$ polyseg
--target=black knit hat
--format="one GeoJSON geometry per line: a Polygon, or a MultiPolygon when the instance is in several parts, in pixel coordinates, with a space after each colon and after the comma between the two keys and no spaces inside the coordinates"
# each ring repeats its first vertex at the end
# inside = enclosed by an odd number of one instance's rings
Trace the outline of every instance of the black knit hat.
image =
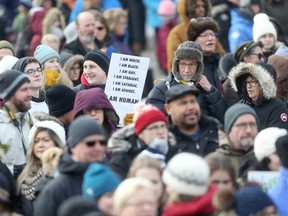
{"type": "Polygon", "coordinates": [[[247,41],[237,46],[235,50],[233,55],[234,57],[234,58],[238,63],[243,61],[244,56],[251,52],[252,49],[258,46],[261,48],[263,47],[263,43],[260,41],[256,42],[252,41],[247,41]]]}
{"type": "Polygon", "coordinates": [[[8,101],[21,86],[26,82],[30,82],[29,77],[21,72],[17,70],[7,70],[0,74],[0,94],[1,98],[5,101],[8,101]]]}
{"type": "Polygon", "coordinates": [[[100,50],[99,49],[95,49],[89,52],[85,55],[83,63],[84,62],[87,60],[90,60],[94,62],[102,68],[102,69],[106,74],[107,75],[108,73],[110,61],[106,54],[100,50]]]}
{"type": "Polygon", "coordinates": [[[68,137],[68,144],[70,149],[74,147],[81,141],[87,137],[93,135],[104,135],[102,136],[106,137],[106,135],[104,131],[100,125],[94,120],[86,116],[80,116],[74,120],[71,124],[69,128],[68,137]]]}
{"type": "Polygon", "coordinates": [[[288,168],[288,159],[287,154],[288,156],[288,135],[285,135],[281,137],[276,141],[276,152],[280,159],[281,163],[284,167],[288,168]]]}
{"type": "Polygon", "coordinates": [[[46,92],[46,96],[49,112],[49,114],[53,116],[58,117],[73,110],[76,94],[73,90],[66,86],[62,84],[56,84],[48,89],[46,92]]]}
{"type": "Polygon", "coordinates": [[[218,23],[212,18],[210,17],[199,17],[197,18],[192,18],[189,22],[187,29],[187,39],[191,41],[195,41],[198,36],[203,32],[207,30],[211,30],[215,33],[218,33],[220,30],[218,23]]]}

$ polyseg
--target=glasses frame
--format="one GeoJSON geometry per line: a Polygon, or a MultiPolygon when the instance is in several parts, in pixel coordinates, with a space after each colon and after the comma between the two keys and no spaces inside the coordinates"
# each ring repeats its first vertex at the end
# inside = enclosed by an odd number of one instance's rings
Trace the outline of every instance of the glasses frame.
{"type": "Polygon", "coordinates": [[[36,74],[36,72],[41,73],[41,75],[43,75],[43,71],[42,67],[38,67],[37,69],[30,69],[25,72],[25,74],[27,74],[29,76],[33,76],[33,78],[36,74]]]}
{"type": "Polygon", "coordinates": [[[257,56],[258,60],[261,60],[263,58],[264,61],[265,59],[265,57],[263,53],[252,53],[248,55],[253,55],[257,56]]]}
{"type": "Polygon", "coordinates": [[[105,146],[106,148],[107,144],[107,140],[98,140],[94,141],[88,141],[84,142],[84,140],[83,143],[85,143],[86,146],[90,148],[96,146],[94,145],[98,144],[102,146],[105,146]]]}

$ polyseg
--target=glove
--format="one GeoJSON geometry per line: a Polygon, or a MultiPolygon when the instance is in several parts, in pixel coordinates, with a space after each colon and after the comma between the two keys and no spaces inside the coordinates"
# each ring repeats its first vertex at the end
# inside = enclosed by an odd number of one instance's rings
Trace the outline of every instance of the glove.
{"type": "Polygon", "coordinates": [[[129,113],[125,115],[124,120],[124,125],[127,125],[133,122],[134,113],[129,113]]]}

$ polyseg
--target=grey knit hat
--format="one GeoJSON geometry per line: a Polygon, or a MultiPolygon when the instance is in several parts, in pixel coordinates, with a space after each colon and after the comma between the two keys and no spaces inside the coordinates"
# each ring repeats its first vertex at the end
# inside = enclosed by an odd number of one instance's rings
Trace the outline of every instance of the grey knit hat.
{"type": "Polygon", "coordinates": [[[231,129],[232,126],[239,116],[246,114],[252,114],[256,119],[257,124],[259,127],[259,120],[257,115],[253,108],[252,109],[249,105],[238,103],[237,103],[229,107],[225,113],[224,122],[224,127],[225,133],[228,135],[230,133],[231,129]]]}
{"type": "Polygon", "coordinates": [[[179,60],[196,60],[198,63],[198,68],[196,73],[192,79],[191,81],[195,82],[199,81],[203,71],[204,66],[203,63],[203,56],[201,47],[198,43],[191,41],[185,41],[179,45],[175,53],[175,56],[173,62],[172,68],[172,72],[177,80],[183,80],[183,79],[180,74],[179,70],[179,66],[178,64],[179,60]]]}

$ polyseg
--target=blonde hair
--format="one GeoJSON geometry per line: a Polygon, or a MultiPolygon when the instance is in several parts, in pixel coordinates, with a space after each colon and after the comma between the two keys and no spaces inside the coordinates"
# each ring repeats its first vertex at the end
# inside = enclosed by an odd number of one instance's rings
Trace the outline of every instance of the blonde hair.
{"type": "Polygon", "coordinates": [[[42,26],[42,35],[45,35],[51,33],[50,30],[51,26],[53,26],[53,23],[58,19],[60,23],[60,27],[62,30],[66,27],[65,20],[65,16],[64,18],[63,13],[57,8],[56,7],[49,9],[49,10],[46,14],[43,21],[42,26]]]}
{"type": "Polygon", "coordinates": [[[140,190],[146,189],[151,190],[152,193],[154,193],[154,187],[152,183],[148,180],[144,178],[134,177],[136,178],[129,178],[125,180],[119,185],[114,194],[113,200],[114,206],[114,211],[115,215],[120,215],[121,212],[127,203],[128,200],[136,193],[140,190]]]}
{"type": "Polygon", "coordinates": [[[110,30],[112,33],[115,30],[116,26],[121,18],[126,18],[124,19],[128,20],[128,14],[126,10],[119,8],[111,8],[113,9],[109,9],[104,12],[103,15],[106,20],[110,30]]]}

